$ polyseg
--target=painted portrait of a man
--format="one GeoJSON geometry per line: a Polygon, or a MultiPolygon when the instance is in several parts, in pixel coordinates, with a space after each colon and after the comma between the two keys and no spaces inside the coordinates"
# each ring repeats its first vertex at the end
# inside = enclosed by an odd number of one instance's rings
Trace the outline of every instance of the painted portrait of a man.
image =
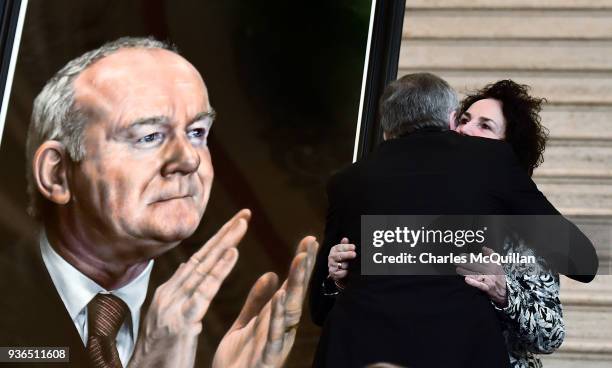
{"type": "Polygon", "coordinates": [[[167,367],[212,360],[215,366],[251,366],[259,361],[273,367],[284,362],[294,342],[317,242],[313,236],[321,233],[324,206],[323,187],[326,175],[351,160],[370,4],[322,6],[330,18],[315,26],[309,23],[310,16],[322,9],[314,7],[290,22],[278,15],[287,11],[281,2],[255,8],[242,2],[159,4],[138,1],[91,4],[68,0],[63,4],[30,1],[27,6],[0,153],[0,160],[16,170],[0,189],[3,207],[17,210],[2,216],[2,232],[6,242],[1,258],[12,281],[1,286],[12,296],[2,307],[16,317],[3,322],[6,346],[69,346],[71,364],[99,366],[149,366],[163,361],[167,367]],[[347,44],[333,51],[326,47],[334,41],[323,39],[331,23],[347,44]],[[338,77],[328,70],[344,68],[334,57],[347,58],[356,62],[338,77]]]}

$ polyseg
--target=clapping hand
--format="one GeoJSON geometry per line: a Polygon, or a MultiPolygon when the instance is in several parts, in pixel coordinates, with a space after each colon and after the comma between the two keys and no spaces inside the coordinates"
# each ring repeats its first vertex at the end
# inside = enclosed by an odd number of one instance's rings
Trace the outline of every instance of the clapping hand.
{"type": "Polygon", "coordinates": [[[278,279],[274,273],[268,273],[259,278],[253,286],[237,319],[222,340],[215,354],[213,368],[271,368],[281,367],[285,361],[293,345],[299,321],[301,316],[303,303],[313,267],[318,245],[314,237],[308,236],[301,240],[295,256],[291,264],[288,277],[277,291],[278,279]]]}
{"type": "Polygon", "coordinates": [[[251,214],[249,210],[242,210],[224,225],[211,239],[186,262],[182,264],[168,281],[157,288],[146,316],[135,347],[134,353],[127,368],[150,367],[159,367],[186,368],[194,365],[198,336],[202,329],[202,319],[222,283],[237,262],[238,254],[236,247],[246,232],[251,214]]]}

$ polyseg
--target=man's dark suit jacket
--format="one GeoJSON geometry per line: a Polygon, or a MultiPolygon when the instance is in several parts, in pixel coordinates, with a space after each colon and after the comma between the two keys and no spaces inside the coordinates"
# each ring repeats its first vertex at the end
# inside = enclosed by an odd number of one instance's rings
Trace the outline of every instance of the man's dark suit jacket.
{"type": "MultiPolygon", "coordinates": [[[[366,364],[383,361],[415,368],[456,367],[476,368],[505,367],[508,363],[507,354],[494,310],[487,296],[475,288],[468,286],[460,276],[362,276],[360,270],[360,215],[409,215],[430,214],[434,215],[537,214],[558,214],[520,166],[510,146],[506,143],[489,139],[461,136],[451,131],[427,128],[401,138],[384,141],[368,159],[355,163],[332,177],[328,186],[328,209],[324,241],[317,258],[310,289],[310,306],[313,322],[324,326],[313,366],[320,367],[362,367],[366,364]],[[336,297],[324,296],[322,286],[328,274],[327,257],[332,246],[339,243],[344,236],[356,244],[358,257],[350,263],[346,289],[336,297]]],[[[584,258],[580,271],[585,275],[582,281],[590,281],[597,270],[598,261],[592,245],[572,224],[574,246],[580,247],[584,258]]]]}
{"type": "MultiPolygon", "coordinates": [[[[9,347],[70,347],[70,363],[18,363],[12,364],[0,363],[0,367],[88,367],[84,345],[48,273],[41,256],[38,244],[25,243],[18,247],[3,248],[0,257],[0,346],[9,347]]],[[[176,267],[170,257],[157,259],[151,275],[146,299],[141,310],[141,326],[156,288],[168,278],[176,267]]],[[[202,337],[196,360],[204,362],[210,360],[210,349],[202,343],[202,337]]]]}
{"type": "Polygon", "coordinates": [[[15,249],[4,249],[4,253],[0,260],[3,264],[1,271],[0,291],[2,296],[0,303],[0,345],[8,347],[69,347],[70,363],[16,363],[10,366],[21,367],[88,367],[83,343],[44,265],[38,244],[26,243],[15,249]]]}

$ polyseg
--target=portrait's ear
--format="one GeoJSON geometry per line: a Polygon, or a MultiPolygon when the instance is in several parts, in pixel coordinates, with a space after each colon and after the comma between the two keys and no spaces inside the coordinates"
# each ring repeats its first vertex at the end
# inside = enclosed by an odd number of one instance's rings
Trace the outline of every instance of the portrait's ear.
{"type": "Polygon", "coordinates": [[[450,114],[449,123],[450,121],[450,128],[451,130],[455,130],[456,128],[456,117],[457,113],[456,110],[453,110],[450,114]]]}
{"type": "Polygon", "coordinates": [[[33,175],[39,192],[47,199],[57,204],[65,204],[69,202],[71,195],[67,177],[67,172],[70,161],[69,157],[64,145],[57,141],[50,140],[44,142],[37,150],[34,156],[33,163],[33,175]]]}

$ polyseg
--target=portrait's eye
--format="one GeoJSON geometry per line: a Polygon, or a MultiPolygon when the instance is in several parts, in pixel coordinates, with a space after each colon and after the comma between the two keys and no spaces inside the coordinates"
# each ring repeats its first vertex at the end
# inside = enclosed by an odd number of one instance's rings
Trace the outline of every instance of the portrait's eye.
{"type": "Polygon", "coordinates": [[[466,124],[469,120],[464,114],[463,117],[462,115],[458,121],[458,124],[461,125],[466,124]]]}
{"type": "Polygon", "coordinates": [[[481,129],[486,130],[491,130],[490,126],[488,124],[484,123],[483,123],[480,125],[481,129]]]}
{"type": "Polygon", "coordinates": [[[155,132],[142,136],[141,138],[137,139],[136,144],[138,147],[145,148],[153,147],[158,145],[162,142],[164,138],[164,134],[160,132],[155,132]]]}
{"type": "Polygon", "coordinates": [[[206,129],[202,128],[196,128],[198,129],[193,129],[188,132],[188,135],[190,139],[194,139],[205,138],[206,136],[206,129]]]}
{"type": "Polygon", "coordinates": [[[191,143],[196,146],[201,145],[207,145],[207,137],[210,130],[211,123],[208,119],[206,120],[200,121],[193,124],[189,127],[186,134],[191,143]]]}

